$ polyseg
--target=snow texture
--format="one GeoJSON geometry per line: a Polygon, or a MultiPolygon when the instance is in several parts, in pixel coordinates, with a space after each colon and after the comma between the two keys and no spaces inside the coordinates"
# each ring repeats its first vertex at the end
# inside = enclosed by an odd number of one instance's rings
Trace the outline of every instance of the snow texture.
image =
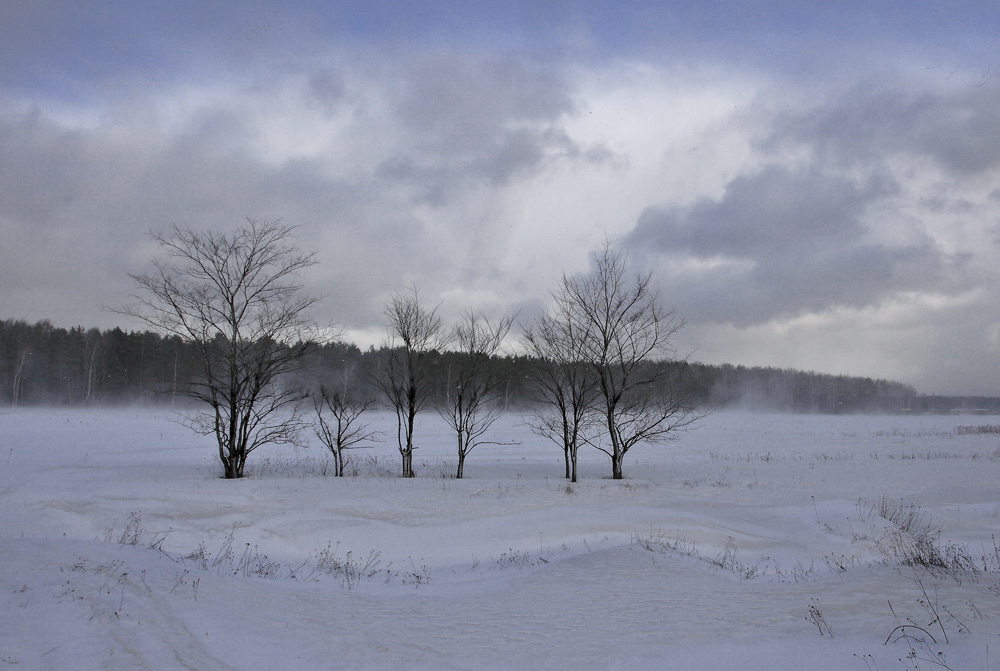
{"type": "MultiPolygon", "coordinates": [[[[804,416],[716,413],[673,444],[639,446],[625,458],[626,480],[612,481],[607,456],[595,451],[581,452],[580,483],[566,483],[559,449],[532,434],[520,415],[507,415],[493,428],[493,440],[515,445],[482,445],[470,454],[464,480],[454,480],[453,440],[441,420],[428,414],[417,429],[416,479],[399,479],[399,457],[390,440],[350,454],[355,475],[336,479],[323,448],[265,448],[250,456],[247,479],[224,481],[211,443],[190,433],[165,410],[14,409],[0,412],[0,608],[0,666],[21,669],[665,669],[1000,669],[1000,601],[1000,569],[994,539],[1000,519],[1000,435],[958,430],[988,423],[983,417],[804,416]],[[944,556],[969,563],[936,569],[910,563],[898,550],[922,534],[944,556]]],[[[388,416],[375,420],[394,437],[388,416]]]]}

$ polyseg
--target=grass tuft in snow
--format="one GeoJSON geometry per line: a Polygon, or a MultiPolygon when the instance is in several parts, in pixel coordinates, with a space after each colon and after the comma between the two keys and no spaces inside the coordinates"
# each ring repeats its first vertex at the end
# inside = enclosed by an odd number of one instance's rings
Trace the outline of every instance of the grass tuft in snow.
{"type": "Polygon", "coordinates": [[[834,637],[832,629],[822,614],[820,602],[817,598],[812,598],[808,610],[808,614],[806,620],[812,622],[817,628],[821,636],[825,636],[834,637]]]}
{"type": "Polygon", "coordinates": [[[955,428],[954,433],[956,435],[970,435],[993,434],[1000,434],[1000,424],[995,425],[981,425],[959,426],[955,428]]]}
{"type": "Polygon", "coordinates": [[[342,557],[338,554],[337,549],[340,545],[334,546],[328,544],[325,548],[318,550],[316,559],[315,570],[338,579],[343,587],[350,589],[356,588],[361,581],[371,579],[380,574],[381,553],[373,550],[366,556],[355,558],[350,550],[342,557]]]}
{"type": "MultiPolygon", "coordinates": [[[[866,524],[876,519],[889,523],[881,525],[881,529],[873,525],[873,542],[878,551],[882,553],[889,562],[900,566],[920,567],[958,577],[976,575],[982,566],[994,570],[1000,569],[998,565],[990,566],[989,554],[985,553],[981,562],[977,562],[965,545],[941,542],[941,527],[932,523],[923,510],[914,504],[906,504],[901,500],[890,499],[883,497],[873,503],[858,501],[859,519],[866,524]]],[[[996,557],[998,553],[994,551],[992,556],[996,557]]]]}
{"type": "Polygon", "coordinates": [[[514,550],[510,547],[508,551],[504,552],[496,559],[494,569],[523,568],[549,563],[549,557],[545,557],[540,554],[536,556],[527,551],[514,550]]]}
{"type": "Polygon", "coordinates": [[[751,580],[770,575],[780,582],[792,581],[797,583],[809,579],[815,575],[815,566],[804,567],[800,563],[789,569],[783,567],[770,557],[762,556],[752,563],[744,562],[737,557],[738,549],[736,540],[732,537],[728,538],[725,548],[714,557],[707,557],[701,554],[694,545],[683,537],[676,538],[659,531],[652,530],[647,534],[633,533],[630,546],[637,546],[647,551],[660,554],[671,554],[693,558],[710,566],[731,572],[742,580],[751,580]]]}
{"type": "Polygon", "coordinates": [[[912,581],[918,587],[920,594],[916,600],[925,614],[919,617],[919,622],[910,617],[903,618],[898,614],[890,601],[888,605],[896,624],[885,639],[884,645],[905,644],[907,651],[904,657],[899,658],[908,668],[917,671],[922,668],[938,668],[947,671],[955,671],[948,665],[942,645],[950,645],[951,641],[948,634],[948,627],[954,627],[958,634],[970,634],[970,630],[947,606],[939,602],[937,589],[932,590],[933,596],[928,590],[923,578],[929,572],[913,569],[912,581]],[[931,665],[923,667],[922,663],[931,665]]]}
{"type": "Polygon", "coordinates": [[[115,542],[122,545],[144,546],[156,550],[162,550],[162,545],[171,530],[150,536],[142,525],[141,515],[133,510],[129,515],[124,527],[121,531],[117,531],[118,519],[114,520],[111,525],[105,532],[103,538],[104,542],[115,542]]]}
{"type": "Polygon", "coordinates": [[[218,552],[213,555],[207,552],[204,543],[199,544],[198,548],[184,559],[195,562],[203,570],[210,570],[219,575],[229,575],[243,577],[274,578],[280,577],[283,570],[288,569],[288,574],[293,574],[289,568],[279,563],[270,561],[267,555],[260,552],[258,547],[246,542],[238,556],[234,546],[235,542],[235,533],[239,526],[235,524],[222,543],[218,552]]]}

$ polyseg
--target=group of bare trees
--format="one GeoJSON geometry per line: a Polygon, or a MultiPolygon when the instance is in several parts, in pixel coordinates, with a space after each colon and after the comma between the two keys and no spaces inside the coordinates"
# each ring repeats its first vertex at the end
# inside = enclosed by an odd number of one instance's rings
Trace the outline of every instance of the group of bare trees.
{"type": "MultiPolygon", "coordinates": [[[[295,275],[316,262],[294,244],[292,228],[277,221],[250,220],[230,233],[205,233],[178,227],[154,237],[163,252],[149,274],[132,276],[140,290],[135,302],[120,311],[195,346],[199,372],[182,390],[208,408],[189,419],[195,431],[215,437],[225,478],[242,478],[248,454],[266,444],[296,442],[307,423],[299,412],[309,392],[286,382],[318,340],[307,314],[316,299],[304,295],[295,275]]],[[[533,375],[541,406],[533,425],[536,431],[560,444],[566,455],[567,477],[576,482],[577,450],[585,444],[603,451],[611,458],[613,478],[621,478],[624,457],[635,444],[668,440],[697,418],[690,398],[666,376],[662,362],[676,357],[671,341],[683,322],[661,306],[648,275],[630,275],[627,256],[606,245],[589,274],[563,277],[550,309],[525,327],[523,345],[537,362],[533,375]]],[[[432,405],[455,433],[458,459],[456,477],[462,478],[467,454],[487,440],[488,432],[504,408],[502,382],[492,364],[507,342],[515,319],[508,315],[493,320],[479,312],[467,312],[450,328],[415,288],[395,295],[386,303],[387,339],[374,370],[362,372],[397,418],[397,441],[404,477],[413,477],[416,417],[432,405]],[[430,358],[447,348],[450,353],[445,395],[431,399],[430,358]]],[[[344,473],[345,451],[369,444],[374,435],[362,415],[377,404],[368,386],[357,384],[359,372],[346,369],[313,395],[314,433],[333,454],[337,476],[344,473]]]]}
{"type": "Polygon", "coordinates": [[[651,273],[631,275],[627,256],[607,246],[594,257],[595,267],[588,275],[563,276],[551,310],[542,314],[525,330],[524,343],[538,362],[535,378],[544,408],[537,413],[533,424],[535,431],[559,444],[565,453],[566,477],[577,482],[577,450],[584,444],[600,449],[610,457],[613,479],[623,478],[623,458],[636,444],[661,442],[677,437],[679,431],[699,418],[689,388],[670,378],[670,368],[656,364],[677,358],[672,339],[684,322],[662,307],[652,285],[651,273]]]}
{"type": "Polygon", "coordinates": [[[414,428],[416,415],[429,405],[430,393],[428,356],[450,346],[458,356],[451,358],[447,374],[446,395],[435,404],[437,411],[455,433],[458,459],[456,478],[463,478],[466,455],[485,441],[485,436],[502,411],[501,382],[492,365],[494,358],[501,349],[514,321],[508,315],[492,321],[479,312],[466,312],[450,330],[446,328],[436,308],[428,308],[422,302],[417,289],[413,288],[408,294],[395,294],[386,306],[385,315],[389,324],[388,342],[375,377],[397,419],[397,443],[402,459],[404,477],[413,477],[414,428]]]}

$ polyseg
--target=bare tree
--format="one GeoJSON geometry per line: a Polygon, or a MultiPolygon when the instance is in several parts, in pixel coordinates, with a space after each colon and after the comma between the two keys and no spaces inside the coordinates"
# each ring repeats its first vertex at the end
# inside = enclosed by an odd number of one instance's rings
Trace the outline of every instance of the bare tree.
{"type": "Polygon", "coordinates": [[[630,275],[627,255],[613,250],[608,242],[601,253],[595,255],[595,269],[585,276],[563,277],[556,299],[569,313],[569,319],[583,336],[579,344],[579,359],[586,363],[595,380],[597,399],[593,407],[600,418],[609,444],[605,445],[600,439],[587,441],[611,457],[613,479],[623,478],[622,463],[627,452],[640,442],[663,442],[677,437],[677,430],[688,426],[699,418],[685,389],[666,383],[667,363],[677,359],[672,339],[685,322],[663,307],[651,286],[652,273],[630,275]]]}
{"type": "Polygon", "coordinates": [[[316,299],[301,294],[301,285],[293,280],[298,272],[314,264],[313,255],[302,253],[292,240],[294,229],[276,220],[247,219],[245,224],[228,233],[202,232],[175,226],[167,234],[153,234],[165,256],[155,260],[151,274],[132,276],[141,290],[136,303],[120,310],[160,331],[193,344],[199,360],[200,375],[183,388],[186,394],[207,404],[210,409],[189,417],[189,425],[201,434],[215,436],[225,478],[242,478],[248,454],[266,444],[297,443],[302,426],[297,404],[305,395],[298,389],[283,383],[282,377],[298,368],[313,343],[306,314],[316,299]]]}
{"type": "Polygon", "coordinates": [[[384,313],[389,323],[387,340],[382,350],[375,380],[397,416],[397,444],[402,457],[402,477],[414,477],[413,462],[415,420],[418,413],[426,409],[431,396],[429,357],[447,345],[448,340],[436,308],[428,309],[422,304],[417,288],[413,287],[408,294],[394,294],[386,305],[384,313]]]}
{"type": "Polygon", "coordinates": [[[83,401],[84,405],[90,403],[94,395],[94,389],[97,369],[103,347],[102,336],[101,332],[97,328],[92,328],[86,332],[84,344],[84,366],[86,379],[85,394],[83,401]]]}
{"type": "Polygon", "coordinates": [[[23,386],[25,370],[26,366],[31,355],[31,350],[29,344],[21,344],[18,348],[14,364],[12,395],[12,406],[18,406],[23,393],[23,386]]]}
{"type": "Polygon", "coordinates": [[[364,443],[375,440],[380,433],[369,429],[369,424],[361,421],[362,415],[375,405],[375,398],[357,392],[352,367],[346,367],[340,374],[336,383],[331,386],[321,386],[319,396],[314,398],[314,407],[317,419],[314,429],[317,436],[333,455],[335,467],[335,475],[339,477],[344,476],[345,451],[365,447],[364,443]],[[331,420],[326,419],[327,412],[331,416],[331,420]]]}
{"type": "Polygon", "coordinates": [[[594,378],[581,358],[583,343],[587,334],[587,323],[579,323],[575,318],[572,304],[564,297],[557,297],[556,304],[550,312],[540,314],[524,331],[523,343],[527,351],[536,361],[532,369],[533,382],[542,402],[542,408],[535,413],[529,423],[536,434],[551,440],[564,449],[565,477],[577,483],[577,454],[590,418],[588,412],[595,390],[594,378]]]}
{"type": "Polygon", "coordinates": [[[448,370],[446,396],[439,407],[439,413],[456,433],[458,460],[456,478],[462,479],[466,456],[478,445],[484,442],[483,437],[499,417],[502,411],[498,394],[500,384],[494,368],[492,359],[500,350],[513,322],[513,318],[505,316],[493,322],[478,312],[467,312],[453,329],[452,338],[456,351],[448,370]]]}

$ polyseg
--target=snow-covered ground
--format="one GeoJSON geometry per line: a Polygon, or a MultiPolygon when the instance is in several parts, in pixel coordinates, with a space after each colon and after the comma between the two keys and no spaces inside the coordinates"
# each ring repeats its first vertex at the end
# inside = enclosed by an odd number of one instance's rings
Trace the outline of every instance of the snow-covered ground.
{"type": "Polygon", "coordinates": [[[454,480],[451,436],[436,416],[428,415],[419,429],[416,480],[399,479],[399,456],[390,442],[353,454],[359,475],[335,479],[322,449],[266,448],[250,457],[250,478],[223,481],[211,443],[188,432],[165,410],[0,410],[0,669],[84,669],[663,669],[1000,669],[1000,562],[994,540],[1000,525],[1000,435],[959,433],[956,427],[986,424],[996,418],[713,414],[675,444],[637,447],[625,460],[626,480],[610,481],[608,458],[595,450],[581,453],[581,482],[567,485],[558,448],[532,435],[519,416],[507,416],[495,428],[493,439],[518,445],[478,447],[467,460],[465,480],[454,480]],[[913,537],[929,539],[932,552],[977,566],[935,572],[901,561],[913,537]]]}

